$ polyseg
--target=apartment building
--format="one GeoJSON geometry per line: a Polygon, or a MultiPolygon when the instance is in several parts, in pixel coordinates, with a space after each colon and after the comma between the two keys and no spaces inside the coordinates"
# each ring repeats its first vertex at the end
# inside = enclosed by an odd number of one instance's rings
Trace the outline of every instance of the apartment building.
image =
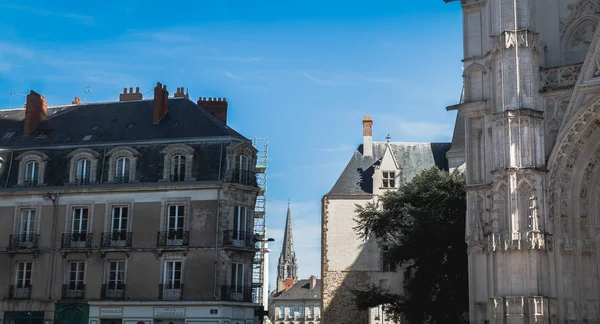
{"type": "Polygon", "coordinates": [[[256,182],[256,150],[249,139],[227,126],[228,102],[224,99],[201,98],[195,103],[179,88],[171,98],[165,85],[157,83],[153,98],[144,100],[139,90],[125,89],[116,102],[82,103],[76,97],[71,105],[48,107],[44,97],[32,90],[23,109],[0,110],[0,309],[0,323],[66,323],[75,324],[152,323],[179,324],[187,323],[252,324],[256,305],[252,303],[252,266],[257,238],[253,233],[254,208],[259,189],[256,182]]]}
{"type": "Polygon", "coordinates": [[[288,284],[283,290],[273,294],[270,306],[271,322],[274,324],[321,324],[321,316],[322,281],[314,276],[311,276],[309,279],[296,281],[288,280],[288,284]]]}

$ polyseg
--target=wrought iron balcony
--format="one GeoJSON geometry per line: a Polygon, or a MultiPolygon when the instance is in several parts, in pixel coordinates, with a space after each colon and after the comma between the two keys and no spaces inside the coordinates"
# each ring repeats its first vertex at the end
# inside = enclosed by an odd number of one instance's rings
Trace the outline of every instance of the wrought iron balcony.
{"type": "Polygon", "coordinates": [[[102,233],[101,240],[101,246],[104,248],[112,248],[131,247],[132,243],[132,232],[120,231],[114,231],[102,233]]]}
{"type": "Polygon", "coordinates": [[[171,230],[169,231],[158,232],[157,239],[157,246],[161,247],[176,246],[189,246],[189,231],[177,230],[171,230]]]}
{"type": "Polygon", "coordinates": [[[90,183],[90,177],[88,176],[84,177],[79,177],[75,178],[75,180],[74,184],[80,186],[85,185],[89,185],[90,183]]]}
{"type": "Polygon", "coordinates": [[[39,234],[17,234],[13,235],[10,235],[9,240],[9,250],[30,250],[37,249],[38,247],[39,234]]]}
{"type": "Polygon", "coordinates": [[[74,232],[72,233],[66,233],[62,234],[62,239],[61,248],[91,248],[92,233],[82,232],[74,232]]]}
{"type": "Polygon", "coordinates": [[[250,286],[221,286],[221,300],[230,301],[248,302],[252,302],[252,290],[250,286]]]}
{"type": "Polygon", "coordinates": [[[125,293],[126,285],[123,283],[112,282],[112,283],[102,285],[101,296],[102,299],[107,300],[121,300],[125,299],[125,293]]]}
{"type": "Polygon", "coordinates": [[[62,299],[74,300],[75,299],[84,299],[85,297],[85,285],[83,284],[68,284],[62,286],[62,299]]]}
{"type": "Polygon", "coordinates": [[[229,246],[245,248],[255,248],[254,236],[254,232],[249,232],[233,230],[225,230],[223,236],[223,246],[229,246]]]}
{"type": "Polygon", "coordinates": [[[183,295],[183,287],[184,285],[179,283],[175,283],[175,284],[170,283],[168,284],[163,284],[159,285],[159,300],[181,300],[183,295]]]}
{"type": "Polygon", "coordinates": [[[38,182],[38,179],[34,178],[25,178],[23,182],[23,185],[26,187],[33,187],[37,186],[38,182]]]}
{"type": "Polygon", "coordinates": [[[123,176],[115,176],[114,181],[115,184],[122,184],[129,183],[129,176],[127,175],[123,176]]]}
{"type": "Polygon", "coordinates": [[[256,172],[248,170],[244,170],[235,168],[234,169],[230,169],[226,171],[225,178],[225,182],[230,183],[238,183],[247,186],[258,187],[256,172]]]}
{"type": "Polygon", "coordinates": [[[22,286],[20,285],[12,285],[10,286],[9,287],[9,298],[12,299],[30,299],[31,297],[31,285],[22,286]]]}

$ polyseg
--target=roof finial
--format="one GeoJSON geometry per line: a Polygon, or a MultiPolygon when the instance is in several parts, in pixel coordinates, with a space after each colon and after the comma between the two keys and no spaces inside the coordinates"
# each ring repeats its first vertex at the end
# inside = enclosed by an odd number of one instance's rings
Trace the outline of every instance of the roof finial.
{"type": "Polygon", "coordinates": [[[388,143],[390,142],[391,138],[390,134],[388,134],[386,138],[388,143]]]}

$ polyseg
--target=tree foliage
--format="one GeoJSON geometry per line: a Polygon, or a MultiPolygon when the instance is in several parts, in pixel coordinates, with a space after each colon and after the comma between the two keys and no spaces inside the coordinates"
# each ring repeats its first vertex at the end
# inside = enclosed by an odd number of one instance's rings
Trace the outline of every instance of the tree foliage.
{"type": "Polygon", "coordinates": [[[391,261],[398,265],[398,271],[405,271],[404,293],[401,297],[371,286],[367,291],[355,291],[357,305],[363,309],[383,304],[387,310],[398,319],[401,317],[411,323],[421,324],[466,323],[468,308],[468,274],[465,232],[466,199],[464,174],[460,172],[447,173],[434,167],[417,174],[412,181],[404,185],[397,191],[389,191],[379,197],[376,202],[370,203],[363,207],[357,206],[357,226],[354,228],[363,239],[374,237],[389,246],[391,261]]]}

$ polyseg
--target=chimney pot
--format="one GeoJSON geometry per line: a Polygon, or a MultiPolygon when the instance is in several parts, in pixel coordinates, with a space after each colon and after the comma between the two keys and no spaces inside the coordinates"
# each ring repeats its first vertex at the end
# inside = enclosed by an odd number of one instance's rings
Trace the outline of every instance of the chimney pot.
{"type": "Polygon", "coordinates": [[[73,105],[77,105],[80,104],[80,98],[76,96],[72,102],[73,105]]]}
{"type": "Polygon", "coordinates": [[[139,87],[136,87],[136,93],[139,93],[139,87]]]}
{"type": "Polygon", "coordinates": [[[136,87],[136,91],[134,94],[133,89],[133,87],[130,87],[129,90],[125,87],[123,92],[119,97],[119,101],[122,102],[127,101],[142,100],[143,98],[143,94],[139,92],[139,87],[136,87]]]}
{"type": "Polygon", "coordinates": [[[24,125],[23,136],[27,136],[38,126],[40,122],[44,120],[47,114],[47,105],[45,97],[31,90],[26,99],[24,125]]]}
{"type": "Polygon", "coordinates": [[[207,97],[209,98],[204,97],[200,97],[197,103],[198,106],[204,109],[225,124],[227,124],[227,115],[228,103],[225,98],[218,98],[207,97]]]}
{"type": "Polygon", "coordinates": [[[316,280],[317,280],[315,276],[313,275],[312,274],[309,280],[310,280],[310,288],[311,290],[315,288],[316,284],[316,280]]]}
{"type": "Polygon", "coordinates": [[[366,115],[363,119],[363,156],[368,157],[372,156],[373,152],[372,141],[372,129],[373,121],[371,117],[366,115]]]}

